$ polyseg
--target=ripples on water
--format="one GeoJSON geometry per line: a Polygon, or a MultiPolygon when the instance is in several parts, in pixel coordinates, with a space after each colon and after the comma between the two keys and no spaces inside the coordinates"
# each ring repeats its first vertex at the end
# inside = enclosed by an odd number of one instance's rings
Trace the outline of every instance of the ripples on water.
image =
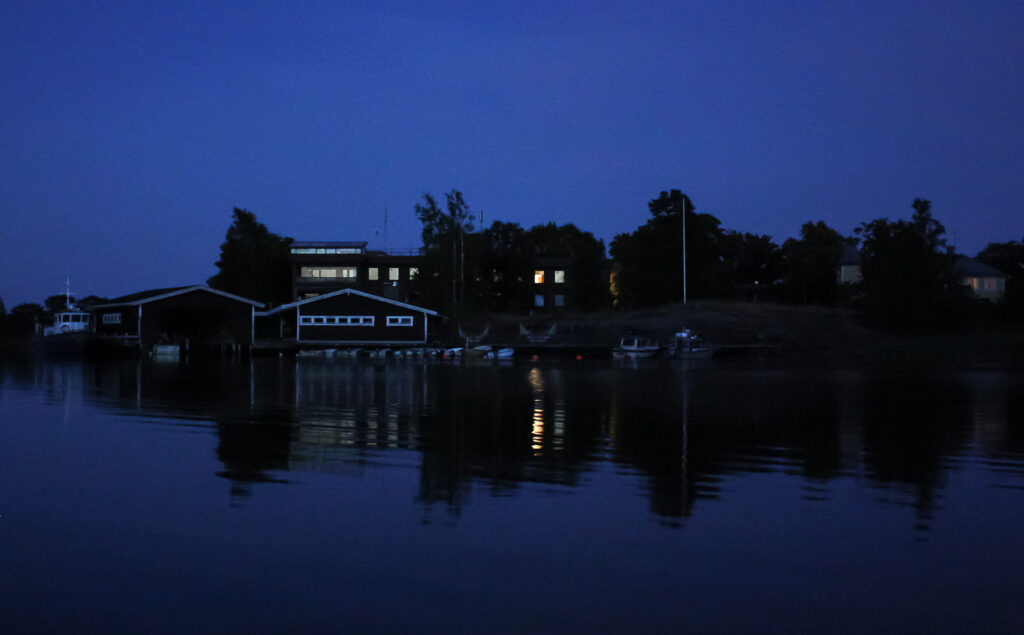
{"type": "MultiPolygon", "coordinates": [[[[268,608],[216,618],[216,605],[192,602],[195,630],[333,630],[334,620],[348,620],[358,630],[726,630],[1019,630],[1024,620],[1011,604],[1023,589],[1024,557],[1016,539],[1024,528],[1024,381],[1015,373],[819,369],[777,364],[466,364],[266,359],[239,364],[190,365],[139,363],[6,363],[0,367],[0,478],[0,538],[28,550],[8,553],[5,569],[35,571],[6,616],[9,623],[45,631],[72,623],[126,629],[133,620],[113,596],[87,594],[62,610],[44,609],[43,598],[68,591],[63,581],[82,563],[67,554],[97,546],[104,555],[96,563],[126,581],[148,576],[146,569],[113,555],[118,544],[98,527],[137,526],[159,533],[153,540],[127,535],[144,563],[162,574],[138,618],[165,627],[174,601],[191,598],[184,581],[226,603],[222,573],[242,561],[241,598],[301,614],[290,617],[268,608]],[[317,598],[329,591],[360,602],[334,602],[311,617],[301,590],[317,598]],[[77,498],[131,500],[130,507],[77,506],[77,498]],[[178,518],[146,491],[157,492],[194,513],[178,518]],[[275,570],[275,579],[252,582],[261,564],[275,570]],[[167,561],[182,560],[179,579],[168,581],[167,561]],[[180,531],[153,528],[154,518],[182,524],[180,531]],[[405,607],[404,618],[388,613],[390,603],[405,607]]],[[[111,580],[106,590],[138,599],[139,590],[111,580]]]]}

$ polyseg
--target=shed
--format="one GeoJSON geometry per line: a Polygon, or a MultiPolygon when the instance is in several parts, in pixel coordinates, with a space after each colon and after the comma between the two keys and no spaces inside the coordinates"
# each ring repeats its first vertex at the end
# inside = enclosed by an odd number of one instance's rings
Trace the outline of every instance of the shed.
{"type": "Polygon", "coordinates": [[[188,340],[192,342],[213,342],[252,346],[256,308],[264,308],[262,303],[201,285],[143,291],[119,297],[91,308],[96,334],[138,340],[140,348],[147,349],[163,339],[173,342],[188,340]]]}
{"type": "Polygon", "coordinates": [[[322,295],[279,306],[256,315],[263,319],[276,320],[277,336],[281,339],[291,336],[299,344],[328,345],[368,345],[391,346],[422,345],[428,342],[430,334],[430,319],[439,317],[435,311],[367,293],[356,289],[346,288],[322,295]]]}

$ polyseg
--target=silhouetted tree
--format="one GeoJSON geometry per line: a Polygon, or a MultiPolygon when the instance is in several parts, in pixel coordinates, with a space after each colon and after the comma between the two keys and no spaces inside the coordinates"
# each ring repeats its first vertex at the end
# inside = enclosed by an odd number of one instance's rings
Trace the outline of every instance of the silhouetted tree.
{"type": "Polygon", "coordinates": [[[442,210],[433,196],[424,193],[424,203],[415,205],[415,214],[422,224],[422,236],[425,252],[425,260],[418,279],[418,291],[428,305],[443,306],[450,314],[458,311],[465,295],[466,248],[466,236],[473,232],[473,216],[460,191],[453,190],[445,194],[446,209],[442,210]]]}
{"type": "MultiPolygon", "coordinates": [[[[52,314],[64,311],[68,308],[68,297],[64,294],[59,294],[55,295],[51,295],[44,300],[45,309],[52,314]]],[[[71,303],[75,303],[75,297],[70,298],[71,303]]]]}
{"type": "Polygon", "coordinates": [[[829,227],[821,220],[816,223],[808,222],[801,226],[800,239],[792,238],[785,241],[782,248],[784,278],[781,297],[789,302],[834,306],[837,298],[837,267],[844,248],[849,239],[844,238],[839,232],[829,227]]]}
{"type": "Polygon", "coordinates": [[[977,256],[978,260],[1005,273],[1007,277],[1004,297],[1001,304],[1004,312],[1007,316],[1017,319],[1024,318],[1024,239],[1020,242],[1014,241],[1002,243],[989,243],[977,256]]]}
{"type": "Polygon", "coordinates": [[[863,237],[861,253],[863,284],[867,314],[873,323],[898,329],[915,330],[956,326],[964,292],[953,271],[954,256],[945,250],[944,228],[931,214],[931,202],[923,199],[915,199],[911,221],[890,221],[884,217],[863,224],[855,230],[863,237]]]}
{"type": "Polygon", "coordinates": [[[729,272],[723,262],[722,254],[720,220],[709,214],[697,214],[691,200],[679,190],[660,193],[659,197],[648,202],[652,218],[631,233],[617,235],[610,245],[611,256],[621,269],[616,275],[617,304],[628,306],[655,305],[681,299],[683,295],[683,269],[682,218],[686,217],[686,255],[688,296],[694,298],[721,296],[730,290],[729,272]]]}
{"type": "Polygon", "coordinates": [[[772,241],[770,236],[728,230],[723,233],[721,241],[724,261],[731,271],[733,283],[743,285],[757,284],[767,291],[782,274],[782,253],[779,246],[772,241]]]}
{"type": "Polygon", "coordinates": [[[25,341],[34,334],[36,323],[44,319],[46,312],[42,305],[32,303],[25,303],[14,306],[7,314],[0,317],[0,341],[9,342],[25,341]]]}
{"type": "Polygon", "coordinates": [[[233,211],[233,221],[227,232],[225,240],[221,245],[220,259],[216,262],[219,272],[207,280],[207,284],[211,287],[247,298],[275,305],[291,301],[291,274],[289,256],[292,239],[279,236],[269,231],[265,225],[257,221],[253,213],[236,207],[233,211]]]}

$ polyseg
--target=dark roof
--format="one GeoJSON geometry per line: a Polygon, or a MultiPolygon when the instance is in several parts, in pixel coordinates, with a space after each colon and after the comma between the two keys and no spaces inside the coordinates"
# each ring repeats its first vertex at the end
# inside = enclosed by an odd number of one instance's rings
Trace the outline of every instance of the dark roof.
{"type": "Polygon", "coordinates": [[[367,241],[293,241],[291,247],[299,247],[312,248],[321,247],[325,248],[329,247],[338,248],[366,248],[367,241]]]}
{"type": "Polygon", "coordinates": [[[90,309],[96,309],[130,305],[138,305],[172,296],[198,291],[202,291],[213,294],[218,295],[259,307],[263,307],[264,303],[252,300],[203,285],[193,285],[187,286],[148,290],[130,294],[109,300],[101,304],[90,307],[90,309]]]}
{"type": "Polygon", "coordinates": [[[957,274],[961,276],[986,277],[1005,277],[1006,274],[973,258],[961,255],[957,255],[954,265],[957,274]]]}
{"type": "Polygon", "coordinates": [[[431,310],[375,295],[365,292],[350,288],[346,288],[340,290],[278,306],[259,314],[261,315],[272,315],[285,310],[335,297],[341,295],[353,295],[405,308],[423,313],[427,315],[438,316],[437,312],[431,310]]]}
{"type": "Polygon", "coordinates": [[[165,288],[142,291],[110,299],[102,303],[103,305],[128,304],[149,298],[166,294],[188,288],[193,285],[186,285],[177,287],[165,288]]]}
{"type": "Polygon", "coordinates": [[[853,245],[845,245],[839,261],[839,265],[857,265],[861,264],[861,257],[856,247],[853,245]]]}

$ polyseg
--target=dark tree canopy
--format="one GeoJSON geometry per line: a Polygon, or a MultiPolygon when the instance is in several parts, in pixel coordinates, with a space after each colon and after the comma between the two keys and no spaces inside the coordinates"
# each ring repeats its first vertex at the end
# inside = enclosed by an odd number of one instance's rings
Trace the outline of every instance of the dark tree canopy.
{"type": "Polygon", "coordinates": [[[455,189],[445,194],[446,205],[443,211],[431,194],[425,194],[423,203],[415,205],[414,211],[422,226],[422,236],[425,253],[425,258],[417,283],[417,290],[421,299],[429,305],[443,307],[446,312],[455,313],[464,302],[466,294],[466,240],[473,230],[473,215],[461,192],[455,189]]]}
{"type": "Polygon", "coordinates": [[[863,285],[868,316],[875,324],[905,330],[922,330],[955,326],[964,293],[954,274],[954,256],[945,250],[944,227],[931,214],[931,202],[916,198],[913,204],[914,213],[909,221],[881,218],[862,224],[856,231],[864,238],[861,250],[863,285]]]}
{"type": "Polygon", "coordinates": [[[616,304],[628,307],[657,305],[683,298],[683,211],[685,206],[686,238],[687,295],[692,298],[720,297],[731,290],[730,273],[723,260],[722,253],[720,221],[710,214],[698,214],[689,198],[679,190],[662,193],[648,203],[652,218],[631,233],[617,235],[610,245],[611,256],[620,269],[616,275],[616,304]]]}
{"type": "Polygon", "coordinates": [[[829,227],[821,220],[816,223],[808,222],[801,227],[800,239],[790,238],[783,243],[782,250],[784,277],[781,297],[790,302],[831,306],[837,302],[837,269],[844,247],[853,241],[844,237],[837,231],[829,227]]]}
{"type": "Polygon", "coordinates": [[[721,242],[724,261],[731,271],[732,282],[741,285],[757,284],[767,290],[782,274],[782,253],[779,246],[772,241],[770,236],[728,230],[723,233],[721,242]]]}
{"type": "Polygon", "coordinates": [[[206,282],[211,287],[247,298],[274,305],[291,301],[291,272],[289,262],[291,238],[284,238],[269,231],[266,226],[257,221],[253,213],[236,207],[233,211],[233,221],[221,246],[220,259],[215,263],[219,271],[206,282]]]}
{"type": "Polygon", "coordinates": [[[0,342],[15,342],[28,340],[35,331],[36,323],[45,319],[46,311],[43,306],[33,303],[25,303],[14,306],[7,314],[0,314],[0,342]]]}

